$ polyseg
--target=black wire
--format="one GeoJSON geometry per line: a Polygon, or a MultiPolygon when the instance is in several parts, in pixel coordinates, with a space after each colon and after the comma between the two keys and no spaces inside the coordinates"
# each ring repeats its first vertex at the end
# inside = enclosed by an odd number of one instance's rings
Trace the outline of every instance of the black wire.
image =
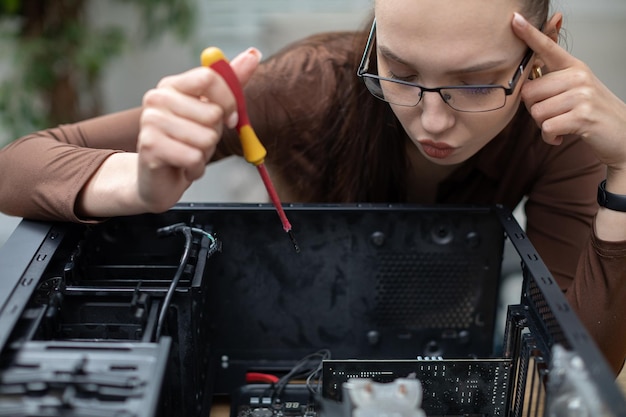
{"type": "Polygon", "coordinates": [[[307,387],[312,394],[316,394],[317,393],[311,384],[311,380],[322,371],[323,361],[331,358],[331,352],[327,349],[323,349],[306,356],[294,365],[290,371],[279,379],[272,387],[274,392],[272,396],[273,400],[280,398],[284,389],[291,381],[300,377],[306,377],[307,387]],[[317,363],[312,366],[311,362],[317,359],[317,363]]]}
{"type": "Polygon", "coordinates": [[[329,359],[330,359],[330,353],[329,351],[327,357],[322,357],[322,359],[319,363],[316,369],[309,374],[306,379],[306,386],[309,392],[314,396],[320,393],[321,387],[321,373],[323,369],[323,361],[329,359]],[[315,386],[311,383],[315,377],[316,381],[316,385],[315,386]]]}
{"type": "Polygon", "coordinates": [[[159,315],[155,337],[156,342],[161,336],[168,309],[179,281],[182,276],[190,254],[192,239],[191,229],[188,227],[179,226],[173,231],[182,231],[185,238],[185,244],[183,253],[180,260],[180,263],[174,276],[170,284],[159,315]]]}
{"type": "Polygon", "coordinates": [[[159,315],[155,337],[157,341],[161,336],[169,307],[177,286],[181,278],[189,258],[192,244],[192,233],[196,233],[208,238],[211,242],[208,255],[213,254],[215,251],[220,250],[220,245],[213,235],[200,228],[192,227],[188,226],[184,223],[179,223],[157,229],[157,234],[163,236],[170,235],[175,233],[182,232],[185,238],[185,244],[178,268],[170,284],[159,315]]]}
{"type": "Polygon", "coordinates": [[[323,361],[331,359],[331,353],[329,349],[325,349],[317,352],[321,354],[321,358],[319,362],[317,367],[309,374],[306,380],[306,386],[310,393],[314,395],[319,394],[321,388],[321,384],[322,380],[321,375],[323,368],[323,361]],[[312,381],[315,377],[316,381],[316,386],[312,386],[312,381]]]}

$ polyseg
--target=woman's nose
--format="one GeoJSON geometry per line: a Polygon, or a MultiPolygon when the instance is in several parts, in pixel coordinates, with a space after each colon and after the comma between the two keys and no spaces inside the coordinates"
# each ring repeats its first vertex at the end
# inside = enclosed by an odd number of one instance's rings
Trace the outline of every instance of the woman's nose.
{"type": "Polygon", "coordinates": [[[432,134],[440,134],[451,128],[454,124],[455,119],[454,114],[454,110],[447,105],[441,96],[435,92],[423,92],[423,96],[421,101],[418,105],[421,109],[421,115],[420,115],[422,127],[428,132],[432,134]]]}

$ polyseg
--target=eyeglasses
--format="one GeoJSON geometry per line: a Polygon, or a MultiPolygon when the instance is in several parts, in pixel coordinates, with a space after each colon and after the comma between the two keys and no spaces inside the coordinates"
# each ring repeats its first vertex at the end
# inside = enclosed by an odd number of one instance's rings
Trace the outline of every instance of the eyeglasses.
{"type": "Polygon", "coordinates": [[[368,73],[369,62],[376,30],[376,20],[374,20],[369,35],[365,50],[356,75],[362,78],[370,93],[377,98],[395,105],[411,107],[416,106],[422,99],[425,92],[435,92],[439,94],[445,103],[455,110],[462,112],[486,112],[496,110],[506,106],[506,97],[512,94],[534,52],[529,48],[519,65],[508,87],[493,84],[449,86],[430,88],[406,81],[384,77],[376,74],[368,73]]]}

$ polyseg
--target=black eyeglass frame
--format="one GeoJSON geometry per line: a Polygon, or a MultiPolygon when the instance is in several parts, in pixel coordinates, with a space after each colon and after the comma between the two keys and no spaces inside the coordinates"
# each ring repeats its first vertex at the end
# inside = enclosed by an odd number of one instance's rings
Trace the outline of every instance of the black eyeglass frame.
{"type": "MultiPolygon", "coordinates": [[[[509,82],[509,87],[497,84],[465,85],[449,86],[445,86],[430,88],[406,81],[381,76],[377,74],[368,73],[369,63],[372,49],[372,45],[376,30],[376,19],[374,18],[369,34],[365,49],[357,71],[357,76],[363,79],[368,78],[387,81],[408,86],[419,88],[421,93],[417,102],[412,105],[395,104],[406,107],[416,107],[422,100],[424,92],[436,92],[448,106],[456,111],[471,113],[477,113],[493,111],[503,108],[506,104],[506,97],[512,95],[519,81],[534,53],[533,49],[528,49],[517,68],[516,72],[509,82]],[[502,105],[496,108],[485,110],[461,110],[457,109],[450,104],[443,95],[441,90],[452,89],[478,89],[480,88],[499,88],[505,91],[505,99],[502,105]]],[[[382,98],[372,94],[377,98],[390,103],[392,103],[382,98]]]]}

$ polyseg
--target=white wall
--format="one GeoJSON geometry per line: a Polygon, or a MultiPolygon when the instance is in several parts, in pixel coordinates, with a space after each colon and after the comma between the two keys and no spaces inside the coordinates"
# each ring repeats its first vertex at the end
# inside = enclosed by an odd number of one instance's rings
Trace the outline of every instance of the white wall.
{"type": "MultiPolygon", "coordinates": [[[[250,46],[258,47],[265,55],[269,55],[288,42],[308,34],[328,29],[351,28],[357,27],[370,9],[371,0],[263,0],[199,0],[197,29],[192,39],[182,44],[167,36],[155,47],[130,50],[124,57],[112,64],[104,80],[103,89],[107,110],[120,110],[139,103],[144,92],[153,86],[162,76],[181,71],[198,65],[200,52],[208,46],[219,46],[230,59],[250,46]]],[[[125,21],[130,27],[137,18],[130,8],[120,17],[118,8],[110,7],[110,3],[94,3],[94,16],[98,22],[125,21]]]]}

